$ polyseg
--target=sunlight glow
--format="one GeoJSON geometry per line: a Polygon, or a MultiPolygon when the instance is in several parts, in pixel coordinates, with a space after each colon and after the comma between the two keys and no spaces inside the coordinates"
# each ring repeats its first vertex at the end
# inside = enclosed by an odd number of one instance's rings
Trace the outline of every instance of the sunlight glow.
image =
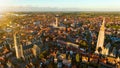
{"type": "Polygon", "coordinates": [[[0,0],[0,12],[4,12],[9,5],[10,7],[10,3],[11,5],[13,0],[0,0]]]}

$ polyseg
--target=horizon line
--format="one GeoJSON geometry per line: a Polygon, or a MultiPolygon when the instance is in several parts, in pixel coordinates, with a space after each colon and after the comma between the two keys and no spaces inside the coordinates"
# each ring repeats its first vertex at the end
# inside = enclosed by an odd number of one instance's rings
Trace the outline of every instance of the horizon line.
{"type": "Polygon", "coordinates": [[[95,12],[93,11],[97,12],[95,11],[100,12],[120,12],[120,9],[113,8],[109,9],[111,8],[85,8],[71,7],[62,7],[64,8],[60,7],[44,7],[40,6],[42,7],[38,6],[39,7],[31,6],[10,6],[2,8],[3,11],[11,11],[9,12],[14,11],[18,11],[16,12],[23,11],[27,12],[31,11],[34,12],[32,11],[37,12],[35,11],[39,12],[44,11],[49,11],[47,12],[51,11],[55,12],[53,11],[74,11],[72,12],[76,11],[74,12],[85,11],[91,11],[95,12]]]}

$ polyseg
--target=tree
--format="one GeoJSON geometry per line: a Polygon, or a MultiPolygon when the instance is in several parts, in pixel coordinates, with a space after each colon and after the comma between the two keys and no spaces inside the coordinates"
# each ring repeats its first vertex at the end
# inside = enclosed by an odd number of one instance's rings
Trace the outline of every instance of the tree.
{"type": "Polygon", "coordinates": [[[98,49],[99,55],[102,51],[102,48],[100,46],[98,49]]]}
{"type": "Polygon", "coordinates": [[[98,63],[99,63],[101,56],[102,48],[100,46],[98,49],[99,54],[98,63]]]}
{"type": "Polygon", "coordinates": [[[87,48],[88,46],[87,42],[84,40],[80,40],[78,44],[80,44],[80,48],[81,47],[87,48]]]}

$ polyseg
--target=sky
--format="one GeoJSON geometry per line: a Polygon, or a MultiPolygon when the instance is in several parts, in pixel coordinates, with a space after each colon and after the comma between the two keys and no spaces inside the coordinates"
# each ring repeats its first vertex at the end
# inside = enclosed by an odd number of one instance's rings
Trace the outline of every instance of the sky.
{"type": "Polygon", "coordinates": [[[96,10],[100,9],[103,10],[107,9],[112,10],[117,10],[115,11],[120,10],[120,0],[0,0],[0,7],[16,6],[17,6],[21,7],[19,6],[25,7],[23,6],[36,7],[44,7],[59,8],[72,8],[87,9],[91,9],[96,10]]]}

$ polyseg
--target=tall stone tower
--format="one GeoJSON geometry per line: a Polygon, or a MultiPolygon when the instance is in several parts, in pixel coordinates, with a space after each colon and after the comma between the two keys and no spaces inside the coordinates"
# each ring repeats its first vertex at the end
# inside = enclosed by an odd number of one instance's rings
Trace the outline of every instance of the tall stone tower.
{"type": "Polygon", "coordinates": [[[58,27],[59,23],[58,21],[59,15],[56,15],[55,18],[56,19],[55,26],[58,27]]]}
{"type": "Polygon", "coordinates": [[[24,57],[23,53],[23,49],[22,45],[18,45],[16,34],[16,32],[13,36],[14,38],[14,42],[15,48],[16,58],[18,59],[22,57],[23,59],[24,57]]]}
{"type": "Polygon", "coordinates": [[[17,60],[19,57],[20,59],[18,51],[17,40],[16,41],[17,37],[16,39],[16,33],[13,35],[14,39],[14,43],[16,55],[17,60]]]}
{"type": "Polygon", "coordinates": [[[96,52],[98,55],[99,51],[98,53],[98,48],[101,47],[103,53],[104,48],[103,44],[104,45],[105,32],[105,19],[104,17],[103,21],[102,25],[101,25],[98,37],[96,49],[95,54],[96,52]]]}

